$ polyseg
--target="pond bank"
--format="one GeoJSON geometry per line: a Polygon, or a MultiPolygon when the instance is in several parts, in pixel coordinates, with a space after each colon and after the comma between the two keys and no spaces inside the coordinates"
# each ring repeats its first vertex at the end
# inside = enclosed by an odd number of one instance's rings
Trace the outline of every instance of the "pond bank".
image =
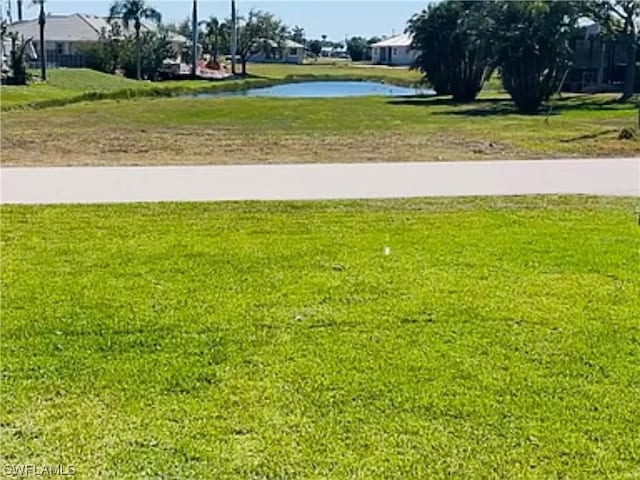
{"type": "Polygon", "coordinates": [[[234,78],[218,81],[203,81],[196,83],[192,81],[167,81],[133,87],[107,91],[101,90],[91,90],[75,95],[31,101],[19,103],[2,104],[1,111],[9,111],[27,109],[39,109],[62,106],[76,103],[107,100],[122,100],[153,97],[173,97],[191,94],[197,94],[231,92],[266,87],[270,87],[283,84],[316,81],[343,81],[378,82],[401,87],[409,87],[416,85],[414,81],[380,75],[360,75],[349,74],[321,75],[307,74],[299,75],[294,74],[279,78],[254,77],[234,78]]]}

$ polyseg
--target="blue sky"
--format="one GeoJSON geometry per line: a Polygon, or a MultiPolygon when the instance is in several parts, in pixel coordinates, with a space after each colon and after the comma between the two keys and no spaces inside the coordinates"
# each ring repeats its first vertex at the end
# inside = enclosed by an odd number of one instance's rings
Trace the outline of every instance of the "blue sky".
{"type": "MultiPolygon", "coordinates": [[[[281,1],[259,0],[238,0],[238,6],[241,14],[252,8],[270,11],[278,16],[288,25],[298,25],[304,27],[308,37],[318,38],[324,33],[333,41],[343,40],[345,35],[351,36],[360,35],[366,37],[385,34],[402,33],[410,16],[423,9],[428,2],[404,1],[337,1],[297,0],[281,1]]],[[[46,0],[47,11],[54,13],[88,13],[106,16],[111,2],[102,0],[90,1],[46,0]]],[[[190,14],[191,0],[147,0],[163,14],[163,21],[169,22],[181,20],[190,14]]],[[[227,16],[230,9],[230,1],[213,1],[199,0],[199,15],[204,18],[213,15],[221,17],[227,16]]],[[[25,18],[37,16],[36,7],[25,8],[25,18]]],[[[32,0],[25,0],[25,5],[30,5],[32,0]]],[[[15,16],[15,0],[11,0],[14,6],[15,16]]]]}

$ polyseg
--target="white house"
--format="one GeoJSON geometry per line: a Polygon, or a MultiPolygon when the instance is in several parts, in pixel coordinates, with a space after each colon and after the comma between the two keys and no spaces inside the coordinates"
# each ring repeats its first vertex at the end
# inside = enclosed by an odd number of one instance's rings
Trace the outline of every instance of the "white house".
{"type": "Polygon", "coordinates": [[[302,64],[304,59],[304,52],[305,48],[302,44],[289,40],[285,40],[282,47],[278,47],[277,43],[273,41],[268,42],[271,47],[271,50],[267,52],[264,51],[254,54],[249,57],[249,61],[254,62],[262,62],[267,63],[271,62],[276,63],[291,63],[302,64]]]}
{"type": "MultiPolygon", "coordinates": [[[[111,32],[112,27],[106,18],[93,15],[82,14],[60,15],[49,14],[46,18],[45,31],[45,47],[48,63],[69,67],[79,67],[84,66],[84,60],[78,49],[80,45],[98,41],[111,32]]],[[[33,38],[35,46],[39,49],[39,24],[37,18],[11,24],[8,30],[17,32],[25,38],[33,38]]],[[[175,52],[179,52],[187,42],[186,38],[178,34],[169,33],[169,40],[175,52]]],[[[141,28],[141,32],[156,31],[158,27],[153,23],[144,21],[141,28]]],[[[128,30],[121,29],[124,34],[133,34],[133,28],[131,24],[128,30]]]]}
{"type": "Polygon", "coordinates": [[[413,65],[417,57],[417,52],[411,49],[412,37],[410,34],[401,34],[383,40],[371,45],[372,51],[372,62],[375,64],[380,64],[398,66],[406,66],[413,65]]]}

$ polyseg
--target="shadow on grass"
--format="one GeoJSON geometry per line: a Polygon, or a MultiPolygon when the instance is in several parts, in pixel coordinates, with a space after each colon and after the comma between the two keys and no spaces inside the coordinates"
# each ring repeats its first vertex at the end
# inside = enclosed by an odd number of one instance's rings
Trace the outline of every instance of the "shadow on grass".
{"type": "Polygon", "coordinates": [[[593,139],[613,133],[617,133],[619,131],[615,129],[608,129],[597,133],[580,135],[581,136],[574,137],[567,139],[560,140],[561,143],[569,143],[593,139]]]}
{"type": "Polygon", "coordinates": [[[406,96],[397,96],[392,99],[387,101],[388,104],[393,105],[414,106],[418,107],[439,106],[462,106],[476,104],[496,103],[508,101],[503,98],[480,98],[476,100],[471,104],[466,103],[456,102],[451,97],[441,97],[433,95],[410,95],[406,96]]]}
{"type": "Polygon", "coordinates": [[[434,112],[433,115],[479,117],[514,115],[522,115],[538,117],[554,116],[563,112],[574,111],[594,111],[599,110],[616,111],[636,108],[632,102],[621,102],[616,98],[606,99],[588,94],[568,96],[553,100],[549,103],[543,104],[537,112],[529,113],[520,113],[510,99],[490,97],[477,99],[473,102],[465,103],[456,102],[450,97],[423,96],[417,97],[397,97],[386,102],[391,105],[396,105],[420,107],[439,106],[449,106],[457,109],[453,110],[434,112]]]}
{"type": "Polygon", "coordinates": [[[467,117],[516,114],[518,113],[510,100],[505,98],[497,98],[493,97],[479,98],[470,103],[456,102],[450,97],[426,96],[407,96],[405,97],[397,97],[387,102],[390,105],[416,107],[435,107],[437,106],[452,107],[452,110],[433,112],[434,115],[457,116],[469,116],[467,117]]]}

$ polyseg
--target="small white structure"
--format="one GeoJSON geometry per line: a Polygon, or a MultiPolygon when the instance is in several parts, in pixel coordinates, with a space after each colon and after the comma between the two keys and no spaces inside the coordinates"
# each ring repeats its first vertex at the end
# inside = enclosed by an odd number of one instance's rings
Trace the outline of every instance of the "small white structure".
{"type": "Polygon", "coordinates": [[[323,57],[327,57],[325,58],[331,57],[331,55],[333,51],[333,47],[325,46],[324,45],[321,49],[320,56],[323,57]]]}
{"type": "Polygon", "coordinates": [[[254,54],[249,57],[249,61],[263,63],[289,63],[302,64],[304,60],[304,54],[305,48],[302,44],[286,39],[280,48],[275,41],[268,41],[269,46],[271,47],[269,51],[264,51],[254,54]]]}
{"type": "Polygon", "coordinates": [[[372,45],[372,63],[377,64],[400,66],[408,66],[413,65],[417,57],[417,52],[411,48],[412,38],[411,34],[401,34],[383,40],[372,45]]]}
{"type": "Polygon", "coordinates": [[[9,64],[10,60],[11,46],[11,41],[8,39],[4,39],[0,45],[1,62],[0,67],[0,72],[3,76],[4,79],[4,74],[7,74],[10,70],[9,64]]]}

